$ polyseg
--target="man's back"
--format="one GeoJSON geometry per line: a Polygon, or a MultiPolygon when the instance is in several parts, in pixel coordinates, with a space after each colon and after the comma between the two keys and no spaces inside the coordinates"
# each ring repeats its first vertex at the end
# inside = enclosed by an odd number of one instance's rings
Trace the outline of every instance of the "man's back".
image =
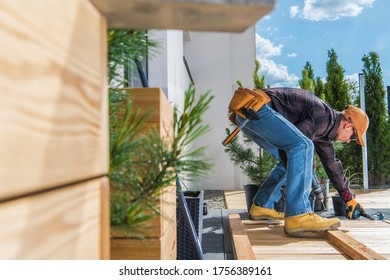
{"type": "Polygon", "coordinates": [[[270,104],[272,108],[278,112],[301,130],[301,132],[311,139],[326,137],[332,139],[334,137],[333,133],[329,134],[335,127],[335,124],[338,125],[337,120],[337,112],[325,102],[310,92],[305,90],[294,88],[270,88],[263,91],[269,95],[272,100],[270,104]]]}

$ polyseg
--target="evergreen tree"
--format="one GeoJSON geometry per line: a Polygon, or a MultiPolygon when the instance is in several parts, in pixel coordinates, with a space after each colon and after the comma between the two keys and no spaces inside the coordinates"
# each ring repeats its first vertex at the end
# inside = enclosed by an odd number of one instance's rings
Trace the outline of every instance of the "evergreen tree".
{"type": "Polygon", "coordinates": [[[307,69],[303,69],[302,72],[302,79],[299,80],[299,86],[303,89],[307,90],[313,93],[314,93],[315,87],[314,79],[313,81],[309,76],[309,70],[307,69]]]}
{"type": "MultiPolygon", "coordinates": [[[[351,100],[348,83],[344,76],[345,69],[339,64],[337,55],[334,49],[328,51],[329,60],[326,65],[327,73],[326,83],[324,89],[325,95],[325,99],[335,110],[342,111],[347,105],[351,104],[351,100]]],[[[337,145],[336,154],[337,158],[342,162],[344,169],[346,173],[355,177],[361,174],[362,167],[361,160],[361,153],[355,153],[360,148],[356,144],[346,145],[337,145]]]]}
{"type": "Polygon", "coordinates": [[[304,69],[306,69],[308,74],[308,78],[309,78],[313,81],[315,80],[314,73],[314,71],[309,61],[307,61],[304,67],[304,69]]]}
{"type": "Polygon", "coordinates": [[[338,62],[338,58],[336,53],[334,49],[328,50],[328,55],[329,59],[326,65],[327,71],[327,77],[325,87],[325,97],[327,102],[335,109],[341,111],[349,104],[351,103],[348,90],[348,85],[345,80],[344,75],[345,70],[338,62]]]}
{"type": "Polygon", "coordinates": [[[254,87],[258,89],[264,89],[265,87],[265,75],[262,75],[261,79],[258,74],[258,73],[260,69],[260,62],[257,60],[255,60],[255,69],[253,73],[253,77],[254,87]]]}
{"type": "Polygon", "coordinates": [[[389,178],[390,168],[390,152],[389,141],[390,135],[385,101],[386,93],[382,78],[382,71],[378,56],[376,52],[371,52],[367,55],[364,55],[362,59],[364,65],[363,72],[365,79],[366,111],[370,121],[369,128],[367,132],[368,152],[368,164],[370,181],[370,185],[378,185],[382,184],[384,180],[389,178]]]}
{"type": "Polygon", "coordinates": [[[314,93],[315,89],[315,82],[314,75],[314,71],[309,61],[307,61],[302,71],[302,79],[299,80],[299,86],[303,89],[307,90],[313,93],[314,93]]]}
{"type": "Polygon", "coordinates": [[[314,94],[319,97],[323,100],[326,101],[325,96],[325,87],[323,82],[321,78],[318,76],[316,79],[315,83],[315,87],[314,94]]]}

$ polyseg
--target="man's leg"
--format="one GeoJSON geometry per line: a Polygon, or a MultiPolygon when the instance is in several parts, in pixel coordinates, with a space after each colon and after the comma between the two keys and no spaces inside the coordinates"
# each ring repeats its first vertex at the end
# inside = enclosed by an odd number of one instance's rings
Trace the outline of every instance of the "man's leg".
{"type": "MultiPolygon", "coordinates": [[[[278,202],[281,197],[281,192],[280,188],[285,184],[286,178],[286,169],[284,165],[279,161],[268,175],[262,184],[254,197],[253,201],[256,205],[268,208],[274,208],[274,204],[278,202]]],[[[244,128],[243,130],[245,134],[251,138],[257,144],[262,148],[271,154],[276,160],[280,161],[279,155],[279,151],[276,147],[272,145],[255,132],[244,128]]]]}
{"type": "MultiPolygon", "coordinates": [[[[304,135],[291,123],[278,113],[265,104],[257,113],[259,120],[251,121],[243,128],[244,134],[250,132],[256,143],[263,143],[264,146],[275,147],[287,152],[286,192],[285,231],[288,234],[295,234],[307,231],[321,231],[336,228],[341,224],[338,218],[329,219],[325,219],[313,214],[310,202],[308,198],[311,190],[313,154],[314,152],[314,146],[311,140],[304,135]]],[[[270,213],[271,217],[274,214],[270,213]]]]}
{"type": "MultiPolygon", "coordinates": [[[[300,213],[308,213],[312,212],[310,202],[308,198],[311,186],[311,173],[313,154],[313,145],[309,139],[305,136],[292,124],[282,116],[267,105],[264,105],[257,113],[259,119],[251,121],[243,128],[243,132],[253,139],[255,142],[264,148],[279,160],[278,148],[287,152],[286,195],[286,216],[297,215],[300,213]],[[293,203],[288,204],[287,200],[292,200],[293,203]]],[[[259,193],[259,197],[264,193],[266,198],[259,198],[258,202],[262,207],[273,208],[272,202],[268,200],[277,190],[279,193],[281,185],[277,184],[283,179],[283,169],[281,163],[276,169],[271,172],[268,182],[264,189],[260,188],[259,193]],[[274,186],[271,182],[275,182],[274,186]]],[[[238,117],[237,120],[239,124],[242,119],[238,117]]]]}
{"type": "Polygon", "coordinates": [[[253,201],[256,205],[268,208],[274,208],[275,203],[279,201],[282,195],[281,192],[281,188],[286,182],[286,168],[282,163],[278,162],[269,174],[262,184],[255,196],[253,201]]]}

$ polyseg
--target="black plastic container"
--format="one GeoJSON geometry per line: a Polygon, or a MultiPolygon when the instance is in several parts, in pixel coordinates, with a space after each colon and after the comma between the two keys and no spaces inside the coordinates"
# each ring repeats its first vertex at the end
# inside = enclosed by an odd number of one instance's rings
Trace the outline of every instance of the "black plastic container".
{"type": "Polygon", "coordinates": [[[334,196],[332,196],[332,200],[334,212],[335,216],[345,216],[346,214],[346,206],[345,202],[341,200],[340,196],[336,195],[334,196]]]}

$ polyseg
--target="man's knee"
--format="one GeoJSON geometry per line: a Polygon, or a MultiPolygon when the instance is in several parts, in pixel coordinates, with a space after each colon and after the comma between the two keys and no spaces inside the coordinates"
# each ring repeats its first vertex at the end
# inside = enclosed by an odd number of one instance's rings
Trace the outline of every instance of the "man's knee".
{"type": "Polygon", "coordinates": [[[295,152],[299,153],[303,153],[309,156],[313,154],[314,154],[314,143],[310,139],[306,137],[302,137],[300,141],[293,147],[292,151],[295,152]]]}

